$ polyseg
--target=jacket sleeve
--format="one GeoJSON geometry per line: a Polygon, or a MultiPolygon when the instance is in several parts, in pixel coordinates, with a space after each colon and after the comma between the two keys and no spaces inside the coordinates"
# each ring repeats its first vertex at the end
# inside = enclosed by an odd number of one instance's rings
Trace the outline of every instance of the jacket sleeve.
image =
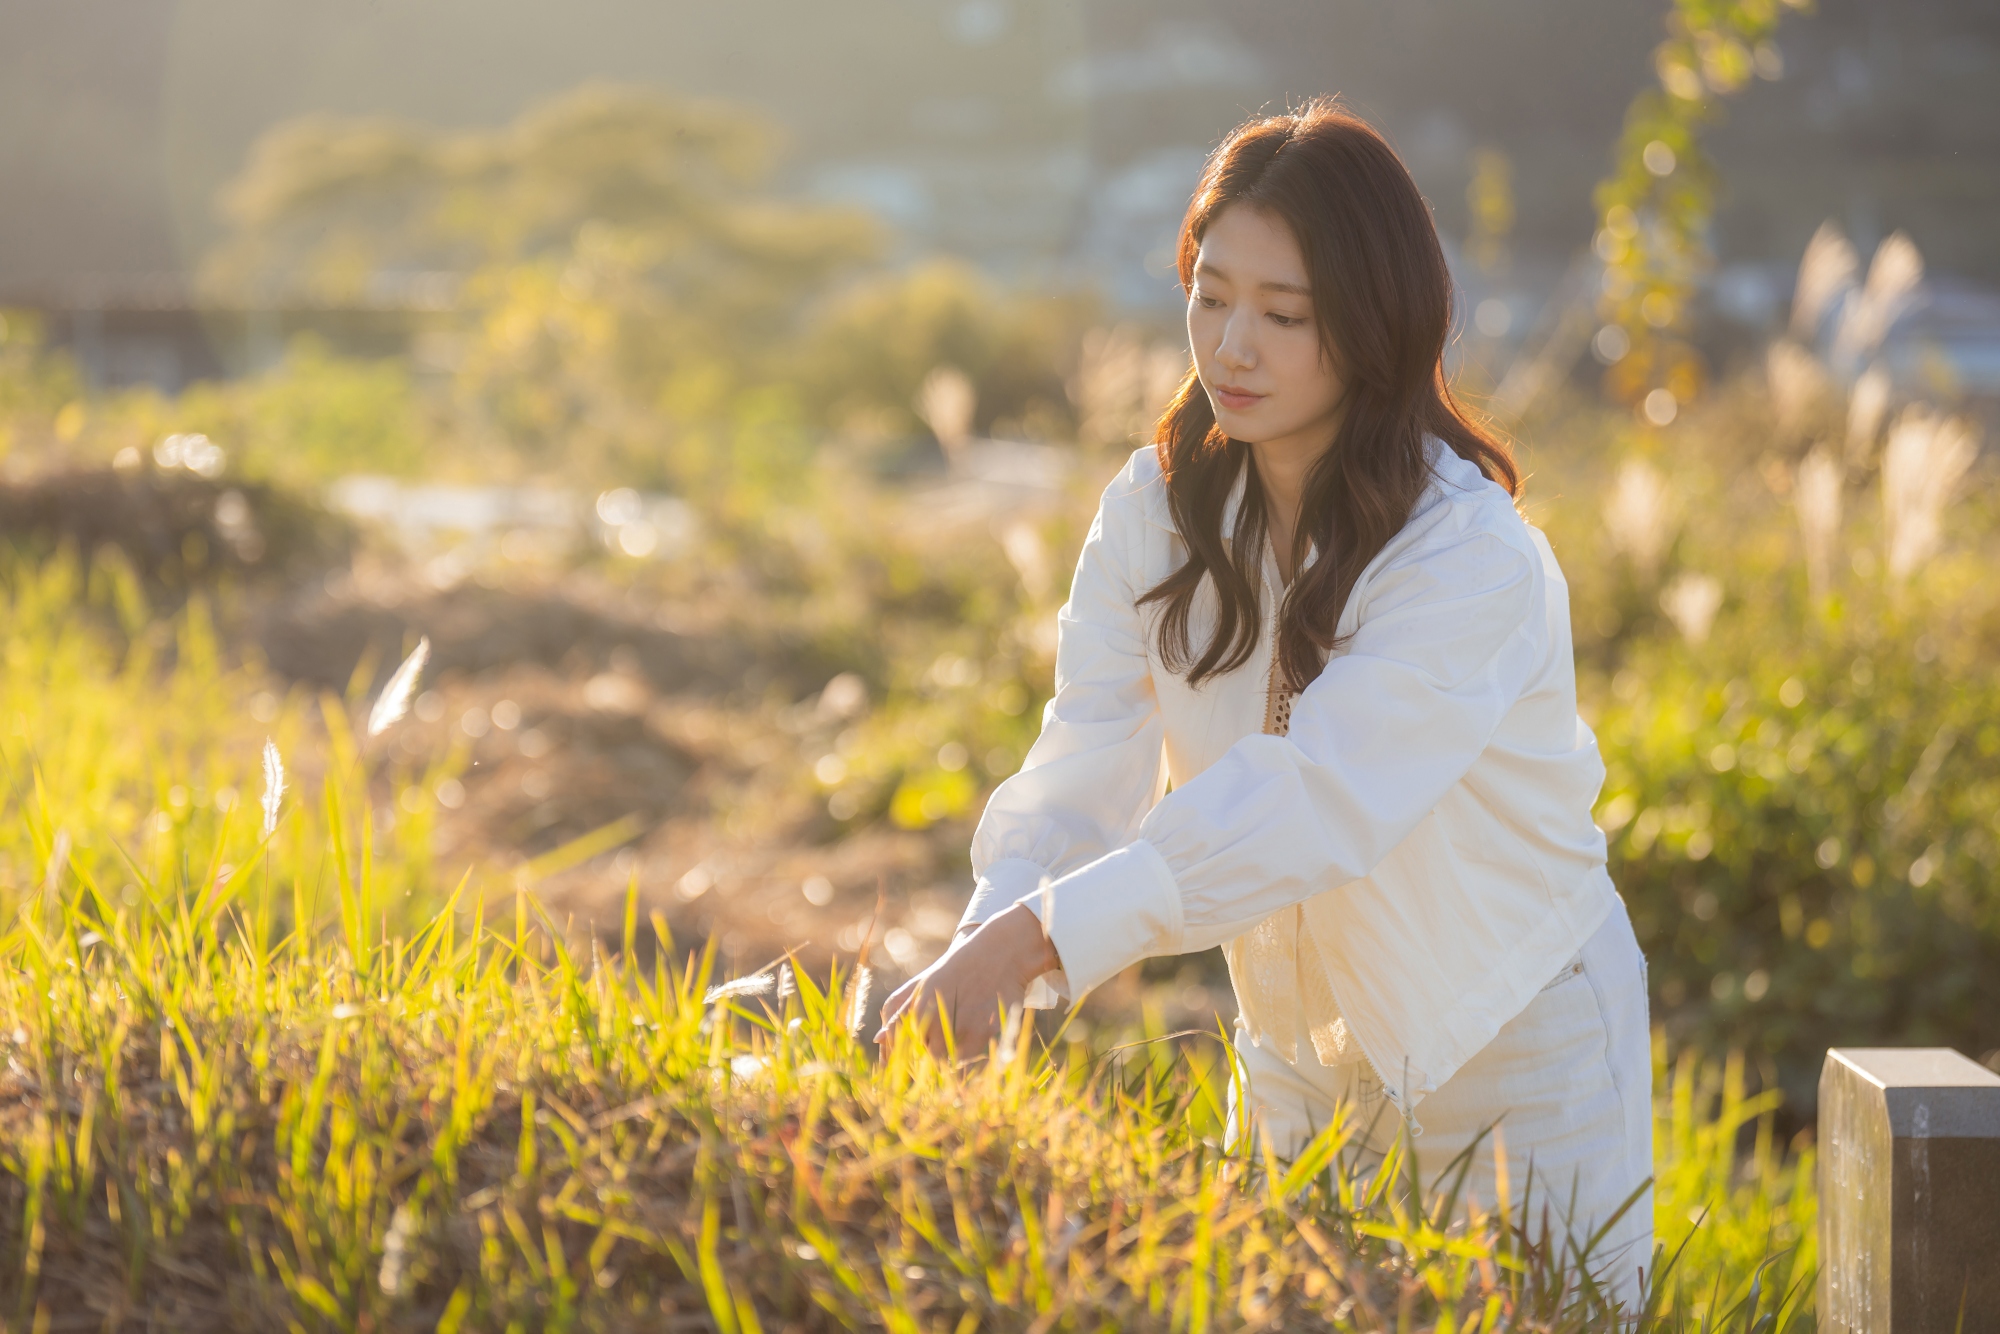
{"type": "Polygon", "coordinates": [[[1044,712],[1042,729],[1019,771],[996,788],[974,834],[971,854],[977,884],[960,926],[977,924],[1039,891],[1044,885],[1129,844],[1159,794],[1164,733],[1147,654],[1143,618],[1136,604],[1144,589],[1135,584],[1140,502],[1129,467],[1105,492],[1080,554],[1068,600],[1059,612],[1055,692],[1044,712]]]}
{"type": "Polygon", "coordinates": [[[1208,948],[1234,937],[1274,911],[1368,875],[1469,770],[1525,688],[1543,654],[1544,580],[1529,551],[1488,528],[1421,542],[1373,575],[1352,639],[1294,703],[1289,736],[1250,735],[1152,809],[1134,840],[1054,882],[1040,899],[1041,917],[1061,959],[1070,995],[1080,995],[1141,958],[1208,948]]]}

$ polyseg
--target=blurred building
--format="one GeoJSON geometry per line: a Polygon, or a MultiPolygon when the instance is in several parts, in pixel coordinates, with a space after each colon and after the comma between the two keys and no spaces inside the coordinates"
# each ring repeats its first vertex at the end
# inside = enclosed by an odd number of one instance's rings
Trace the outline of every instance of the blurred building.
{"type": "MultiPolygon", "coordinates": [[[[263,129],[303,113],[394,116],[447,125],[491,125],[592,78],[741,103],[777,120],[790,136],[783,185],[805,195],[862,202],[893,224],[906,254],[957,252],[1001,275],[1036,282],[1092,282],[1131,314],[1172,318],[1171,237],[1203,154],[1243,115],[1333,91],[1388,130],[1431,200],[1487,334],[1503,342],[1528,328],[1591,231],[1590,187],[1604,170],[1626,103],[1647,79],[1665,3],[1288,0],[776,0],[721,6],[614,0],[329,6],[298,0],[14,0],[0,9],[0,181],[0,303],[41,307],[96,380],[174,385],[241,365],[303,318],[344,320],[364,335],[385,311],[198,314],[187,296],[187,274],[218,232],[213,200],[263,129]],[[1513,222],[1471,254],[1469,188],[1478,169],[1508,190],[1513,222]]],[[[1950,292],[1953,337],[2000,363],[2000,327],[1987,327],[2000,285],[2000,181],[2000,9],[1982,0],[1821,0],[1816,14],[1785,19],[1786,76],[1735,99],[1709,138],[1730,192],[1717,222],[1719,316],[1752,329],[1778,317],[1804,239],[1831,215],[1866,249],[1893,228],[1909,230],[1950,292]]]]}

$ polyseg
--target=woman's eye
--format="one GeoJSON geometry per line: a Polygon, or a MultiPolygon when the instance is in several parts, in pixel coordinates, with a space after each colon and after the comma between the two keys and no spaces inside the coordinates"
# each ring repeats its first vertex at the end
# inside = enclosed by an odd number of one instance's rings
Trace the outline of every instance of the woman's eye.
{"type": "Polygon", "coordinates": [[[1218,307],[1221,303],[1220,299],[1198,292],[1195,297],[1196,302],[1205,308],[1212,309],[1218,307]]]}
{"type": "Polygon", "coordinates": [[[1282,327],[1291,327],[1306,323],[1305,318],[1285,315],[1273,312],[1269,317],[1282,327]]]}

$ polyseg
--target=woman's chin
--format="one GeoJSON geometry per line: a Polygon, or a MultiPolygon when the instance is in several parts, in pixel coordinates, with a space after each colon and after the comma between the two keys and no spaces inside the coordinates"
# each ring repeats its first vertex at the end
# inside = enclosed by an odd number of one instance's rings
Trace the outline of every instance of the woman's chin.
{"type": "Polygon", "coordinates": [[[1267,434],[1267,428],[1258,419],[1258,415],[1254,410],[1248,411],[1233,410],[1212,404],[1217,425],[1232,439],[1248,442],[1253,442],[1267,434]]]}
{"type": "Polygon", "coordinates": [[[1217,423],[1229,438],[1247,444],[1260,444],[1283,433],[1273,430],[1268,422],[1261,421],[1256,413],[1217,413],[1217,423]]]}

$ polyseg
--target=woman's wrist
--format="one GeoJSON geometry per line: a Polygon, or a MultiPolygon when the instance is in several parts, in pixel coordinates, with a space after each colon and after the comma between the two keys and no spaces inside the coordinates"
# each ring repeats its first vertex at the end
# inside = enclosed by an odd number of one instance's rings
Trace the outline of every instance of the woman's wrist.
{"type": "Polygon", "coordinates": [[[1061,968],[1061,960],[1040,919],[1025,903],[1017,903],[988,921],[984,929],[998,929],[1013,947],[1012,956],[1021,960],[1023,971],[1018,980],[1024,989],[1037,978],[1061,968]]]}

